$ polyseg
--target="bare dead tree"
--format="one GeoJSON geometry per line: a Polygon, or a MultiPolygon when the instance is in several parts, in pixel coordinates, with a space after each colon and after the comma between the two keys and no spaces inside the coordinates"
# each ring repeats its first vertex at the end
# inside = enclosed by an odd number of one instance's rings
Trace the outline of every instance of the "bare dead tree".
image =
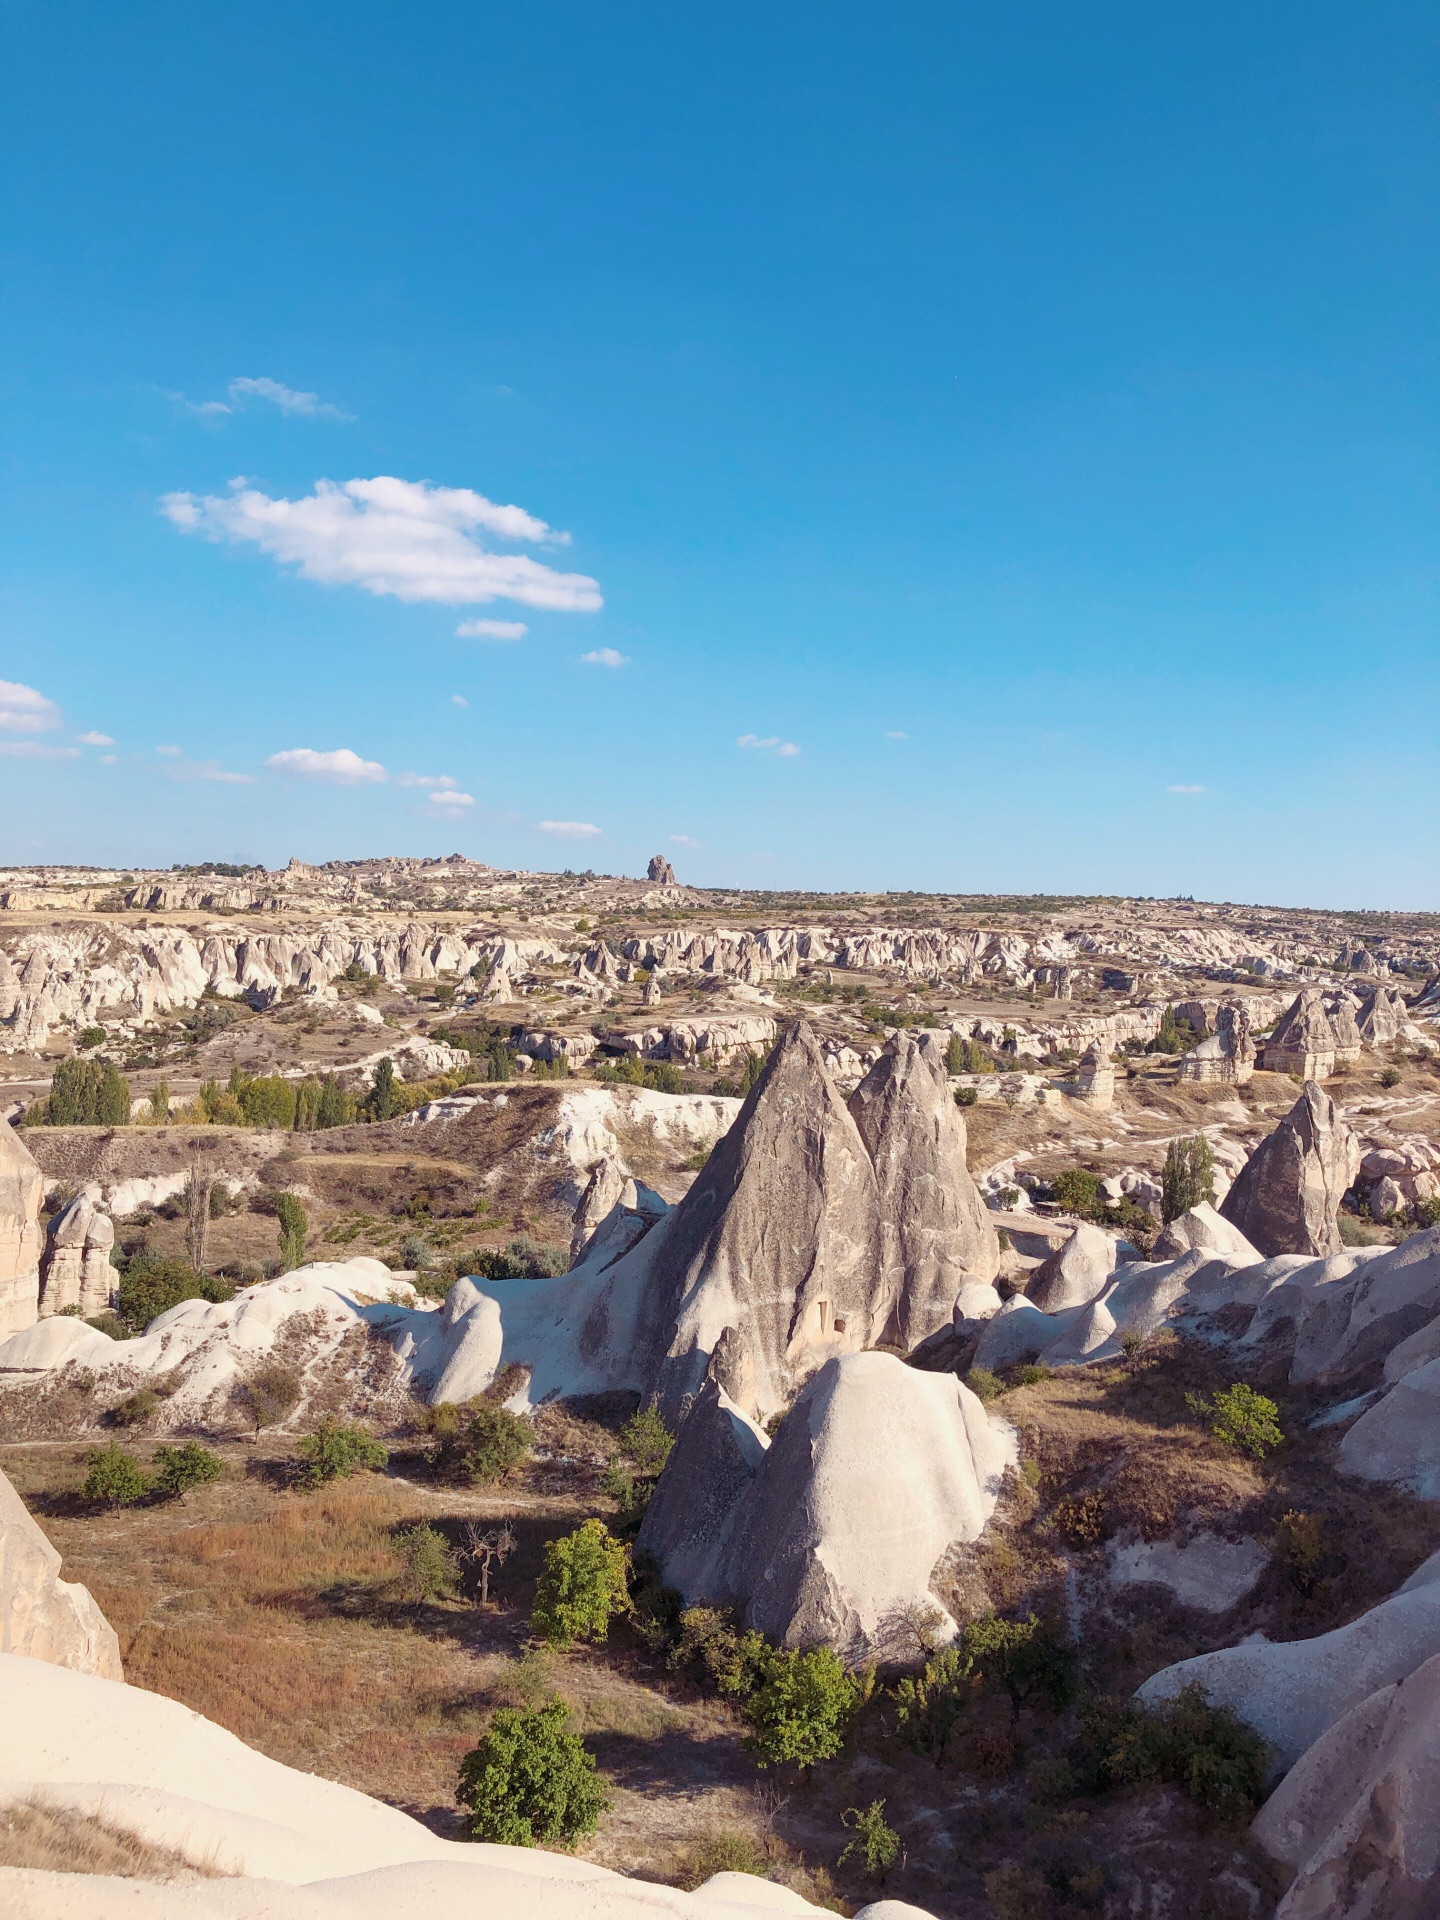
{"type": "Polygon", "coordinates": [[[198,1272],[205,1272],[211,1208],[212,1171],[205,1157],[197,1155],[191,1159],[186,1193],[187,1209],[186,1246],[189,1263],[198,1272]]]}
{"type": "Polygon", "coordinates": [[[496,1527],[483,1531],[472,1521],[466,1523],[466,1545],[461,1556],[477,1568],[480,1581],[480,1605],[487,1606],[490,1601],[490,1579],[492,1567],[502,1567],[518,1544],[510,1520],[506,1518],[496,1527]]]}

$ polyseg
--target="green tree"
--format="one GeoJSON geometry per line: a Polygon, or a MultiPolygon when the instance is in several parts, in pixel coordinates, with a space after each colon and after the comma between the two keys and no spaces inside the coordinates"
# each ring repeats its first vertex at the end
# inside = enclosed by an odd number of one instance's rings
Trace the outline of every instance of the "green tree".
{"type": "Polygon", "coordinates": [[[1186,1403],[1190,1410],[1211,1421],[1210,1431],[1217,1439],[1258,1459],[1282,1444],[1285,1437],[1279,1422],[1279,1409],[1274,1401],[1242,1382],[1218,1392],[1213,1398],[1197,1394],[1187,1394],[1186,1403]]]}
{"type": "Polygon", "coordinates": [[[528,1421],[504,1408],[481,1399],[462,1406],[444,1402],[428,1410],[424,1425],[437,1442],[431,1463],[440,1474],[466,1478],[476,1485],[488,1485],[500,1481],[522,1463],[534,1446],[534,1433],[528,1421]]]}
{"type": "Polygon", "coordinates": [[[760,1767],[794,1761],[806,1774],[816,1762],[831,1759],[841,1750],[850,1723],[860,1704],[860,1690],[833,1650],[823,1646],[804,1652],[776,1650],[768,1661],[765,1676],[742,1710],[750,1729],[744,1744],[755,1756],[760,1767]]]}
{"type": "Polygon", "coordinates": [[[383,1469],[388,1462],[388,1450],[361,1426],[335,1421],[326,1421],[299,1442],[298,1452],[305,1464],[297,1475],[297,1485],[312,1490],[335,1479],[349,1477],[357,1471],[383,1469]]]}
{"type": "Polygon", "coordinates": [[[1100,1175],[1079,1167],[1062,1170],[1052,1181],[1052,1194],[1055,1204],[1063,1210],[1084,1219],[1098,1219],[1104,1209],[1100,1194],[1100,1175]]]}
{"type": "Polygon", "coordinates": [[[609,1802],[593,1758],[576,1735],[567,1732],[568,1709],[563,1701],[553,1700],[533,1710],[501,1709],[493,1715],[487,1734],[461,1762],[457,1799],[471,1811],[466,1828],[471,1839],[507,1845],[568,1844],[593,1831],[609,1802]]]}
{"type": "Polygon", "coordinates": [[[374,1072],[370,1097],[370,1108],[377,1122],[387,1122],[392,1116],[395,1103],[395,1071],[392,1059],[387,1056],[378,1063],[374,1072]]]}
{"type": "Polygon", "coordinates": [[[333,1072],[327,1072],[323,1079],[316,1108],[316,1129],[327,1130],[347,1124],[354,1119],[354,1103],[347,1098],[333,1072]]]}
{"type": "Polygon", "coordinates": [[[1214,1203],[1214,1163],[1210,1143],[1202,1136],[1172,1140],[1166,1154],[1162,1178],[1162,1213],[1167,1224],[1197,1205],[1214,1203]]]}
{"type": "Polygon", "coordinates": [[[166,1497],[182,1501],[191,1489],[217,1480],[224,1475],[224,1466],[220,1457],[195,1440],[177,1447],[159,1446],[155,1456],[157,1471],[154,1483],[156,1491],[166,1497]]]}
{"type": "Polygon", "coordinates": [[[961,1637],[960,1650],[982,1678],[1002,1688],[1010,1696],[1013,1719],[1018,1719],[1023,1704],[1039,1695],[1057,1712],[1067,1704],[1074,1691],[1074,1657],[1052,1627],[1032,1614],[1023,1620],[1011,1622],[994,1615],[968,1624],[961,1637]]]}
{"type": "Polygon", "coordinates": [[[296,1094],[296,1111],[293,1125],[295,1130],[306,1131],[315,1130],[322,1088],[319,1079],[308,1077],[299,1084],[296,1094]]]}
{"type": "Polygon", "coordinates": [[[104,1448],[91,1451],[86,1457],[87,1475],[83,1490],[85,1499],[116,1509],[135,1504],[149,1492],[151,1483],[137,1458],[112,1442],[104,1448]]]}
{"type": "Polygon", "coordinates": [[[50,1125],[126,1125],[130,1122],[131,1100],[129,1085],[111,1061],[91,1058],[83,1060],[77,1057],[60,1063],[52,1078],[51,1092],[46,1104],[45,1118],[50,1125]]]}
{"type": "Polygon", "coordinates": [[[394,1537],[394,1546],[401,1563],[398,1584],[403,1598],[422,1603],[432,1603],[453,1598],[459,1587],[459,1570],[455,1555],[444,1535],[431,1525],[422,1522],[399,1530],[394,1537]]]}
{"type": "Polygon", "coordinates": [[[613,1536],[600,1520],[591,1518],[570,1534],[545,1545],[545,1568],[537,1584],[531,1624],[553,1646],[567,1646],[577,1640],[599,1641],[605,1637],[612,1616],[629,1610],[627,1547],[613,1536]]]}
{"type": "Polygon", "coordinates": [[[949,1742],[964,1719],[979,1684],[973,1657],[960,1647],[952,1646],[940,1652],[927,1662],[920,1676],[901,1678],[894,1690],[900,1734],[915,1750],[934,1760],[937,1766],[944,1760],[949,1742]]]}
{"type": "Polygon", "coordinates": [[[657,1476],[663,1468],[676,1439],[655,1407],[645,1407],[633,1414],[619,1429],[619,1439],[640,1473],[657,1476]]]}
{"type": "Polygon", "coordinates": [[[279,1226],[279,1243],[282,1271],[290,1271],[304,1264],[308,1224],[308,1219],[298,1197],[286,1190],[277,1196],[276,1213],[279,1226]]]}
{"type": "Polygon", "coordinates": [[[289,1131],[294,1126],[297,1106],[297,1094],[295,1085],[279,1074],[243,1078],[239,1087],[232,1090],[247,1124],[255,1127],[289,1131]]]}
{"type": "Polygon", "coordinates": [[[1170,1055],[1183,1054],[1192,1042],[1188,1028],[1182,1032],[1173,1006],[1167,1006],[1162,1015],[1158,1032],[1149,1045],[1148,1051],[1170,1055]]]}
{"type": "Polygon", "coordinates": [[[257,1436],[262,1429],[280,1423],[298,1405],[302,1395],[302,1385],[299,1375],[279,1362],[266,1362],[245,1378],[236,1389],[236,1398],[252,1422],[257,1436]]]}
{"type": "Polygon", "coordinates": [[[1229,1707],[1211,1707],[1198,1683],[1190,1683],[1173,1699],[1146,1707],[1133,1700],[1097,1699],[1082,1709],[1080,1738],[1075,1752],[1082,1772],[1095,1786],[1169,1784],[1177,1787],[1219,1819],[1247,1821],[1263,1799],[1270,1755],[1264,1740],[1229,1707]]]}
{"type": "Polygon", "coordinates": [[[149,1098],[151,1118],[156,1124],[163,1124],[169,1120],[170,1098],[168,1081],[162,1077],[154,1083],[149,1098]]]}
{"type": "Polygon", "coordinates": [[[136,1332],[143,1331],[161,1314],[187,1300],[198,1299],[214,1303],[234,1298],[234,1284],[216,1275],[201,1274],[185,1260],[162,1257],[146,1251],[129,1261],[117,1285],[116,1306],[121,1319],[136,1332]]]}
{"type": "Polygon", "coordinates": [[[842,1868],[851,1857],[858,1855],[869,1877],[883,1879],[899,1855],[900,1835],[884,1821],[885,1799],[876,1799],[865,1808],[847,1808],[841,1816],[843,1825],[854,1828],[855,1837],[843,1848],[836,1865],[842,1868]]]}

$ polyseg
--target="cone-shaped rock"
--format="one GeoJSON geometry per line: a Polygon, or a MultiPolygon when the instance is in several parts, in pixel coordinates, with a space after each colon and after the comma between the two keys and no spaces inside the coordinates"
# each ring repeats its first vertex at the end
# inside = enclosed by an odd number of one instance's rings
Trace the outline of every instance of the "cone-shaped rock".
{"type": "Polygon", "coordinates": [[[1343,1250],[1336,1218],[1342,1199],[1359,1172],[1360,1150],[1354,1135],[1338,1114],[1334,1103],[1316,1082],[1308,1081],[1299,1100],[1281,1123],[1252,1153],[1219,1210],[1266,1259],[1281,1254],[1333,1255],[1343,1250]]]}
{"type": "Polygon", "coordinates": [[[850,1098],[849,1109],[874,1164],[879,1193],[882,1269],[893,1306],[887,1334],[908,1350],[950,1321],[956,1296],[967,1280],[991,1281],[999,1270],[999,1239],[966,1165],[966,1131],[941,1064],[904,1031],[896,1034],[850,1098]]]}
{"type": "Polygon", "coordinates": [[[662,1408],[673,1421],[698,1391],[725,1329],[735,1329],[728,1378],[746,1381],[745,1411],[763,1418],[788,1404],[797,1386],[829,1357],[875,1344],[889,1308],[882,1273],[877,1185],[869,1153],[826,1069],[813,1032],[802,1020],[786,1030],[731,1129],[719,1142],[694,1185],[670,1218],[649,1321],[662,1356],[657,1383],[662,1408]]]}
{"type": "Polygon", "coordinates": [[[1116,1252],[1114,1241],[1098,1227],[1082,1221],[1067,1240],[1036,1269],[1026,1289],[1027,1298],[1044,1313],[1053,1314],[1090,1303],[1104,1291],[1114,1271],[1116,1252]]]}

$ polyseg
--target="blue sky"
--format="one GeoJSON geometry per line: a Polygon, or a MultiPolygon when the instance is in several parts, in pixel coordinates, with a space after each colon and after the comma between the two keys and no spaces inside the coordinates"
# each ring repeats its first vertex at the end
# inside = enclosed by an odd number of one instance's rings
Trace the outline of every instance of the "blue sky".
{"type": "Polygon", "coordinates": [[[82,5],[21,0],[9,13],[5,132],[0,859],[131,863],[462,851],[498,863],[636,872],[657,848],[702,884],[1151,893],[1350,906],[1440,907],[1436,845],[1436,53],[1433,10],[1417,4],[1140,5],[664,6],[82,5]]]}

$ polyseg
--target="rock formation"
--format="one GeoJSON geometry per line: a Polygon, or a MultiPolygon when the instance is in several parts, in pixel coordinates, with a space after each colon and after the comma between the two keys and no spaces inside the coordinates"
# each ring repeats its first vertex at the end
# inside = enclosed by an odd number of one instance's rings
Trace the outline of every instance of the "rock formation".
{"type": "Polygon", "coordinates": [[[671,862],[658,853],[650,859],[647,871],[647,877],[650,882],[662,885],[672,886],[677,884],[675,871],[671,862]]]}
{"type": "Polygon", "coordinates": [[[1440,1361],[1438,1357],[1405,1373],[1378,1402],[1368,1408],[1342,1438],[1338,1462],[1345,1472],[1394,1486],[1405,1487],[1425,1499],[1440,1500],[1440,1361]]]}
{"type": "Polygon", "coordinates": [[[933,1607],[954,1627],[931,1590],[940,1562],[952,1545],[977,1540],[994,1506],[1004,1468],[1013,1460],[1013,1440],[953,1374],[921,1372],[884,1353],[863,1353],[833,1358],[808,1382],[769,1444],[710,1378],[681,1430],[646,1514],[638,1543],[688,1599],[736,1607],[747,1623],[786,1645],[830,1644],[856,1659],[883,1653],[908,1610],[933,1607]]]}
{"type": "Polygon", "coordinates": [[[1256,1262],[1262,1257],[1241,1231],[1207,1202],[1202,1202],[1167,1224],[1157,1239],[1152,1251],[1156,1260],[1174,1259],[1197,1248],[1230,1256],[1246,1265],[1256,1262]]]}
{"type": "Polygon", "coordinates": [[[1342,1250],[1337,1221],[1341,1201],[1360,1169],[1360,1149],[1352,1132],[1338,1116],[1334,1103],[1313,1080],[1308,1080],[1300,1098],[1281,1124],[1257,1147],[1237,1177],[1219,1211],[1266,1257],[1283,1253],[1330,1254],[1342,1250]]]}
{"type": "Polygon", "coordinates": [[[1101,1042],[1097,1041],[1091,1044],[1081,1056],[1077,1078],[1075,1099],[1097,1112],[1109,1112],[1113,1106],[1115,1090],[1115,1073],[1109,1054],[1101,1042]]]}
{"type": "Polygon", "coordinates": [[[115,1238],[113,1221],[84,1195],[76,1195],[50,1220],[41,1262],[38,1315],[43,1318],[78,1308],[81,1318],[88,1318],[109,1308],[117,1275],[110,1258],[115,1238]]]}
{"type": "Polygon", "coordinates": [[[1025,1294],[1030,1303],[1045,1314],[1056,1314],[1085,1304],[1102,1294],[1115,1268],[1115,1244],[1112,1238],[1097,1226],[1082,1221],[1065,1242],[1043,1261],[1031,1276],[1025,1294]]]}
{"type": "Polygon", "coordinates": [[[1356,1061],[1360,1052],[1360,1040],[1347,1001],[1340,1030],[1327,1011],[1320,988],[1306,988],[1296,998],[1264,1045],[1263,1064],[1267,1071],[1293,1073],[1307,1081],[1324,1079],[1333,1073],[1337,1065],[1356,1061]]]}
{"type": "Polygon", "coordinates": [[[38,1313],[40,1247],[39,1211],[44,1191],[44,1175],[12,1126],[0,1120],[0,1341],[34,1323],[38,1313]]]}
{"type": "Polygon", "coordinates": [[[967,1168],[965,1125],[949,1088],[942,1057],[934,1059],[904,1031],[897,1033],[847,1103],[874,1167],[878,1189],[883,1276],[892,1305],[886,1335],[908,1349],[950,1321],[957,1292],[967,1280],[991,1281],[999,1271],[1000,1251],[997,1234],[967,1168]]]}
{"type": "Polygon", "coordinates": [[[1250,1033],[1249,1014],[1243,1006],[1228,1003],[1218,1008],[1215,1030],[1177,1061],[1177,1079],[1195,1082],[1244,1084],[1254,1076],[1256,1052],[1250,1033]]]}
{"type": "Polygon", "coordinates": [[[123,1678],[117,1637],[85,1586],[59,1579],[61,1558],[27,1510],[8,1479],[0,1472],[0,1653],[22,1655],[113,1680],[123,1678]]]}

